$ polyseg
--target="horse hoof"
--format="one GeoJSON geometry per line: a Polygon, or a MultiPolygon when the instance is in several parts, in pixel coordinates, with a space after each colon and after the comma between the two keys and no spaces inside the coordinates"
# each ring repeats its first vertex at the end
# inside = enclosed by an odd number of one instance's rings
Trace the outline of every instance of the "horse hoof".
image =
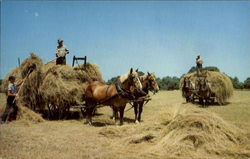
{"type": "Polygon", "coordinates": [[[134,122],[137,124],[141,123],[137,120],[134,122]]]}
{"type": "Polygon", "coordinates": [[[115,125],[118,126],[121,124],[119,122],[115,122],[115,125]]]}
{"type": "Polygon", "coordinates": [[[88,125],[92,126],[92,123],[87,121],[83,123],[86,125],[88,125]]]}

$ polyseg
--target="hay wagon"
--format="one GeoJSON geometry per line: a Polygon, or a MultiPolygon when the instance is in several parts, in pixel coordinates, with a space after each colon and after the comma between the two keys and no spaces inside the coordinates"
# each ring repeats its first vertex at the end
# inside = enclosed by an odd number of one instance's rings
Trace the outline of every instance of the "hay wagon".
{"type": "MultiPolygon", "coordinates": [[[[229,99],[233,94],[233,86],[231,81],[229,77],[223,73],[219,72],[211,71],[206,71],[203,71],[199,77],[196,72],[191,73],[184,75],[180,82],[180,86],[182,86],[184,81],[183,82],[184,77],[190,78],[190,79],[193,83],[197,84],[198,79],[202,77],[206,77],[206,78],[209,83],[211,87],[211,91],[212,93],[209,99],[209,103],[218,103],[219,105],[223,105],[227,103],[229,99]]],[[[193,102],[200,101],[200,97],[197,90],[195,89],[192,90],[192,98],[193,102]]]]}

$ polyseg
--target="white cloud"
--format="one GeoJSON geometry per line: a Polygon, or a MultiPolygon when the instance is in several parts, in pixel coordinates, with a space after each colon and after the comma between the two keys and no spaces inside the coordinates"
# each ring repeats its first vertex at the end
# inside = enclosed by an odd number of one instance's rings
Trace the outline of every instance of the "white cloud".
{"type": "Polygon", "coordinates": [[[39,13],[38,12],[34,12],[34,16],[37,17],[39,16],[39,13]]]}

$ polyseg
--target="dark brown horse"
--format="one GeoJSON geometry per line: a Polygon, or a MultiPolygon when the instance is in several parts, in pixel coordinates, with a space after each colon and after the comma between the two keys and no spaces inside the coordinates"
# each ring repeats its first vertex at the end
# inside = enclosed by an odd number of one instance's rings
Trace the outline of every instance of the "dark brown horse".
{"type": "Polygon", "coordinates": [[[92,114],[97,105],[101,104],[107,106],[112,106],[114,110],[115,114],[115,120],[117,124],[118,116],[118,110],[120,114],[120,125],[124,124],[123,123],[123,119],[124,111],[125,107],[129,100],[129,99],[133,99],[134,95],[133,97],[134,92],[141,92],[142,90],[142,86],[137,73],[131,68],[130,72],[127,73],[119,77],[118,81],[116,84],[108,85],[104,83],[96,81],[94,82],[90,82],[87,87],[85,96],[86,102],[86,113],[87,111],[86,123],[91,125],[92,123],[92,114]]]}
{"type": "Polygon", "coordinates": [[[182,95],[185,99],[186,97],[186,102],[193,102],[194,99],[192,98],[194,97],[195,85],[191,80],[190,77],[184,77],[183,82],[182,91],[182,95]]]}
{"type": "MultiPolygon", "coordinates": [[[[149,71],[146,75],[142,76],[140,76],[140,80],[142,84],[142,88],[143,92],[145,92],[147,96],[149,92],[150,91],[154,93],[154,94],[158,92],[159,91],[159,87],[157,83],[156,78],[154,74],[155,73],[149,73],[149,71]]],[[[145,101],[137,101],[139,102],[134,102],[133,104],[135,116],[135,123],[139,123],[141,120],[141,114],[143,110],[143,106],[145,103],[145,101]]],[[[136,98],[138,98],[146,95],[137,94],[139,95],[136,95],[136,98]]]]}
{"type": "Polygon", "coordinates": [[[211,88],[209,83],[206,78],[207,77],[202,77],[204,78],[198,78],[197,81],[197,96],[198,94],[200,104],[202,104],[205,108],[208,105],[210,98],[212,94],[211,88]]]}

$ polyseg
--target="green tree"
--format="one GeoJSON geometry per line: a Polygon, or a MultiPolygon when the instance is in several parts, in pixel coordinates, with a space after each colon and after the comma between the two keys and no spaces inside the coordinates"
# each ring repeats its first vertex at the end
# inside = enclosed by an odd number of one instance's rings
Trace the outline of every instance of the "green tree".
{"type": "Polygon", "coordinates": [[[180,79],[177,77],[173,77],[168,76],[164,77],[162,79],[158,78],[157,79],[158,84],[160,89],[163,90],[170,90],[179,89],[179,83],[180,79]]]}
{"type": "Polygon", "coordinates": [[[4,92],[3,88],[3,84],[2,86],[3,83],[3,80],[1,78],[0,80],[0,93],[3,93],[4,92]]]}
{"type": "MultiPolygon", "coordinates": [[[[114,84],[117,80],[119,77],[120,76],[115,76],[117,77],[113,77],[107,81],[107,84],[114,84]]],[[[138,71],[138,76],[143,76],[144,74],[142,71],[138,71]]]]}
{"type": "Polygon", "coordinates": [[[244,82],[244,88],[250,89],[250,77],[248,77],[244,82]]]}
{"type": "Polygon", "coordinates": [[[119,77],[119,76],[115,77],[114,77],[108,80],[107,83],[108,84],[114,84],[117,80],[119,77]]]}
{"type": "Polygon", "coordinates": [[[138,71],[138,76],[143,76],[145,73],[141,71],[138,71]]]}
{"type": "Polygon", "coordinates": [[[193,68],[192,66],[188,72],[189,73],[191,73],[196,71],[196,67],[194,65],[193,68]]]}
{"type": "Polygon", "coordinates": [[[203,69],[203,70],[214,71],[216,72],[220,72],[219,68],[218,68],[215,66],[208,66],[204,68],[203,69]]]}
{"type": "Polygon", "coordinates": [[[237,89],[243,89],[244,88],[244,84],[243,83],[239,81],[238,77],[233,77],[235,78],[230,77],[231,80],[234,88],[237,89]]]}

